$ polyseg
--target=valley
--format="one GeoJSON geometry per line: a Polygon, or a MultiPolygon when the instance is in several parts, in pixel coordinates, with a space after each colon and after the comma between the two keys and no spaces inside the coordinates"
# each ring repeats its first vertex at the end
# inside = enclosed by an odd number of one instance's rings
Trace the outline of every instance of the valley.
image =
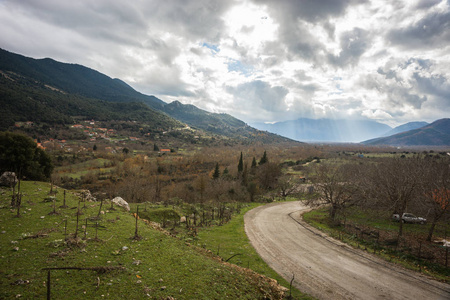
{"type": "MultiPolygon", "coordinates": [[[[353,247],[363,242],[366,251],[389,253],[389,259],[425,274],[447,284],[449,280],[447,250],[434,242],[448,239],[447,231],[450,217],[448,119],[408,125],[406,131],[397,132],[387,125],[370,122],[303,119],[257,129],[228,114],[212,113],[178,101],[167,103],[155,97],[139,93],[124,82],[80,65],[61,63],[51,59],[33,59],[0,50],[0,175],[4,174],[0,200],[2,275],[2,298],[45,296],[50,270],[53,293],[74,298],[123,297],[165,299],[211,299],[234,298],[302,299],[344,297],[358,297],[362,294],[346,294],[349,287],[330,296],[333,285],[307,283],[306,276],[324,276],[304,269],[280,270],[274,260],[265,262],[264,248],[276,252],[272,242],[261,242],[253,249],[243,227],[252,226],[259,237],[269,229],[257,229],[265,225],[272,230],[269,239],[296,240],[297,231],[281,234],[285,224],[243,221],[253,214],[275,207],[310,207],[313,215],[304,217],[313,225],[341,238],[353,247]],[[419,228],[391,221],[393,214],[413,213],[427,218],[428,223],[419,228]],[[129,212],[113,204],[119,198],[130,206],[129,212]],[[360,143],[368,133],[377,139],[360,143]],[[289,275],[296,275],[295,285],[291,287],[289,275]],[[360,129],[357,135],[351,135],[349,129],[360,129]],[[391,132],[393,136],[381,137],[385,132],[391,132]],[[329,143],[334,140],[353,143],[329,143]],[[315,143],[304,143],[304,138],[315,143]]],[[[287,215],[266,214],[264,219],[285,220],[287,215]]],[[[388,297],[395,292],[388,289],[379,294],[388,297]]],[[[282,260],[297,259],[284,252],[282,260]]],[[[346,261],[344,268],[351,269],[352,262],[346,261]]]]}

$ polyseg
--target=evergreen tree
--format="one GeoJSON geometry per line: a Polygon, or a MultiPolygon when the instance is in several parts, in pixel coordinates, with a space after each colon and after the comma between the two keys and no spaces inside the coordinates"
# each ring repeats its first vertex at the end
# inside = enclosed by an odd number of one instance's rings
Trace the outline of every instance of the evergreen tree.
{"type": "Polygon", "coordinates": [[[155,142],[153,151],[159,151],[160,150],[157,144],[155,142]]]}
{"type": "Polygon", "coordinates": [[[256,168],[257,166],[256,158],[254,157],[253,156],[252,165],[251,163],[251,168],[256,168]]]}
{"type": "Polygon", "coordinates": [[[223,172],[222,175],[225,176],[229,174],[229,171],[227,167],[226,167],[223,172]]]}
{"type": "Polygon", "coordinates": [[[96,151],[97,150],[97,146],[98,145],[94,144],[93,149],[93,151],[96,151]]]}
{"type": "Polygon", "coordinates": [[[214,179],[218,179],[220,176],[219,165],[217,162],[216,165],[212,178],[214,179]]]}
{"type": "Polygon", "coordinates": [[[29,137],[22,134],[7,132],[0,132],[0,174],[6,171],[15,172],[19,179],[25,177],[30,180],[44,180],[50,178],[53,168],[51,157],[43,150],[37,147],[36,143],[29,137]]]}
{"type": "Polygon", "coordinates": [[[240,158],[238,165],[238,171],[239,173],[243,171],[243,155],[241,151],[240,158]]]}
{"type": "Polygon", "coordinates": [[[268,162],[268,160],[267,155],[265,150],[264,153],[261,159],[260,160],[259,165],[261,165],[268,162]]]}

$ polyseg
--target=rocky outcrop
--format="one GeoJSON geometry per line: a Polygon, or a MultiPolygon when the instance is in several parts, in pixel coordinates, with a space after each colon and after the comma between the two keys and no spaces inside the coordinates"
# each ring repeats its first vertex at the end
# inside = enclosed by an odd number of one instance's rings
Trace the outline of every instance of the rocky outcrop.
{"type": "Polygon", "coordinates": [[[116,197],[111,201],[115,204],[119,206],[124,208],[126,211],[130,211],[130,207],[129,205],[123,198],[119,197],[116,197]]]}
{"type": "Polygon", "coordinates": [[[17,177],[14,172],[4,172],[0,177],[0,186],[3,186],[12,187],[16,185],[18,181],[17,177]]]}
{"type": "Polygon", "coordinates": [[[97,201],[95,197],[93,196],[89,190],[81,190],[78,195],[78,196],[82,198],[86,201],[93,202],[97,201]]]}

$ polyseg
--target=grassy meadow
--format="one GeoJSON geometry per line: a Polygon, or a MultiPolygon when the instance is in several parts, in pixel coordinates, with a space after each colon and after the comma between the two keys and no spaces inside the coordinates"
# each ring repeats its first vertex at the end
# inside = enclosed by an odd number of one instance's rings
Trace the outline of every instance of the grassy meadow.
{"type": "MultiPolygon", "coordinates": [[[[104,204],[100,212],[100,202],[80,202],[81,197],[72,192],[66,191],[66,208],[62,208],[64,191],[60,188],[53,199],[49,195],[50,187],[48,183],[24,181],[22,185],[23,198],[19,218],[16,209],[10,209],[9,202],[11,193],[9,189],[1,189],[0,204],[0,223],[1,239],[0,246],[1,264],[0,299],[27,298],[45,298],[47,294],[47,268],[73,268],[67,269],[51,270],[51,293],[52,299],[62,298],[67,299],[125,298],[130,299],[167,299],[171,297],[178,299],[255,299],[267,297],[274,299],[280,298],[280,293],[274,286],[272,281],[249,270],[225,263],[217,256],[209,251],[168,235],[154,223],[148,224],[141,219],[137,223],[138,232],[136,237],[136,220],[133,214],[116,206],[112,211],[110,205],[104,204]]],[[[224,233],[213,229],[205,233],[216,237],[224,233]]],[[[236,222],[242,222],[242,218],[235,218],[236,222]]],[[[237,238],[242,240],[242,230],[237,238]]],[[[204,243],[209,243],[205,234],[204,243]]],[[[224,248],[222,254],[226,254],[228,250],[224,248]]],[[[201,236],[198,241],[204,241],[201,236]]],[[[239,227],[243,224],[232,225],[239,227]]],[[[250,251],[248,244],[246,250],[250,251]]]]}

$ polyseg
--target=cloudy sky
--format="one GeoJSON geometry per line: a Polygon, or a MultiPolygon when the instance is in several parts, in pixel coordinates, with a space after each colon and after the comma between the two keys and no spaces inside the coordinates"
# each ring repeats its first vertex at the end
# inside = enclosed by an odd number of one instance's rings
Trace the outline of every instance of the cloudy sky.
{"type": "Polygon", "coordinates": [[[244,1],[210,0],[156,0],[152,1],[90,0],[63,1],[59,0],[0,0],[0,48],[34,58],[50,57],[63,62],[83,64],[114,78],[120,78],[141,92],[159,97],[166,102],[177,100],[195,105],[208,111],[228,113],[247,122],[271,122],[296,119],[301,117],[320,118],[373,119],[393,126],[412,121],[431,121],[450,116],[450,0],[406,0],[402,1],[374,0],[250,0],[244,1]]]}

